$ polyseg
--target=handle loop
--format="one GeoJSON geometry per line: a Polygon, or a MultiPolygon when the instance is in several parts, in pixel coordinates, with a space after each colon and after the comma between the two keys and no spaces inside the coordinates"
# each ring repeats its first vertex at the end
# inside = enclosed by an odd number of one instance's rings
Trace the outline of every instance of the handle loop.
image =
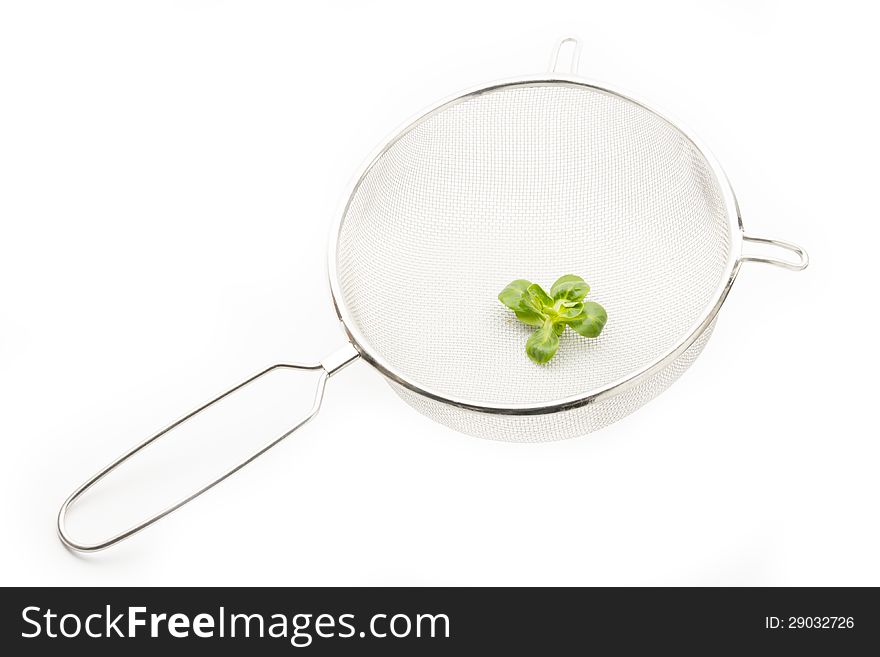
{"type": "Polygon", "coordinates": [[[100,471],[75,490],[61,506],[57,520],[57,529],[60,540],[67,548],[79,552],[94,552],[108,548],[141,531],[200,496],[250,463],[309,422],[320,410],[326,383],[331,376],[358,358],[359,354],[350,344],[318,364],[277,363],[261,371],[202,405],[132,448],[100,471]],[[320,371],[312,407],[293,427],[203,487],[154,515],[122,532],[97,543],[87,544],[78,542],[71,537],[66,528],[66,520],[69,510],[82,495],[120,465],[163,436],[208,408],[276,369],[286,369],[320,371]]]}
{"type": "Polygon", "coordinates": [[[797,256],[797,260],[793,261],[769,256],[755,256],[743,255],[739,258],[741,262],[756,262],[774,265],[793,271],[800,271],[806,268],[809,264],[809,257],[804,249],[792,243],[780,240],[759,237],[748,235],[744,233],[743,238],[744,242],[763,244],[770,245],[781,248],[797,256]]]}
{"type": "Polygon", "coordinates": [[[562,73],[577,76],[582,46],[578,38],[573,36],[567,36],[558,43],[553,53],[549,70],[552,73],[562,73]],[[571,52],[568,67],[560,66],[560,57],[564,49],[569,49],[571,52]]]}

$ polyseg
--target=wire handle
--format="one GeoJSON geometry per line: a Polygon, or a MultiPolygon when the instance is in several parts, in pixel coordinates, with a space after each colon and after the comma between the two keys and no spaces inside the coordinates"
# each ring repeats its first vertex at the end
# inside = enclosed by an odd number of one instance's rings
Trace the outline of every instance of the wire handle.
{"type": "Polygon", "coordinates": [[[804,249],[792,243],[780,240],[759,237],[748,235],[744,233],[743,238],[744,242],[763,244],[770,245],[781,248],[797,256],[797,260],[793,261],[769,256],[756,256],[742,255],[739,261],[744,262],[749,261],[770,264],[794,271],[800,271],[806,268],[809,264],[809,257],[804,249]]]}
{"type": "Polygon", "coordinates": [[[108,548],[141,531],[200,496],[250,463],[309,422],[320,410],[326,383],[331,376],[358,358],[360,354],[350,344],[316,364],[278,363],[264,369],[197,408],[132,448],[100,471],[75,490],[62,505],[58,513],[57,528],[59,538],[66,547],[77,552],[94,552],[108,548]],[[87,491],[117,467],[166,434],[208,408],[276,369],[286,369],[320,371],[312,407],[293,427],[208,484],[149,518],[106,540],[91,544],[80,543],[71,538],[66,528],[66,517],[73,504],[87,491]]]}
{"type": "Polygon", "coordinates": [[[561,73],[571,75],[577,75],[579,67],[582,45],[579,39],[574,36],[567,36],[559,42],[553,52],[549,69],[549,73],[561,73]],[[560,65],[560,58],[564,50],[570,50],[570,59],[567,67],[560,65]]]}

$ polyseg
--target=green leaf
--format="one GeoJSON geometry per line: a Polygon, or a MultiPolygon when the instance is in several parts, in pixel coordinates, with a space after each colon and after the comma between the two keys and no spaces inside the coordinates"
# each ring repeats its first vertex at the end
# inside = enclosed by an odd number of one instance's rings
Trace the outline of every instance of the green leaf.
{"type": "Polygon", "coordinates": [[[526,353],[531,360],[538,364],[543,364],[552,359],[558,349],[559,339],[555,329],[555,325],[551,322],[547,320],[542,327],[534,332],[529,338],[526,343],[526,353]]]}
{"type": "Polygon", "coordinates": [[[518,318],[525,323],[534,326],[542,326],[547,317],[545,309],[541,303],[525,291],[520,301],[519,306],[515,311],[518,318]]]}
{"type": "Polygon", "coordinates": [[[557,315],[564,320],[572,320],[577,318],[583,312],[584,304],[580,302],[566,302],[556,311],[557,315]]]}
{"type": "Polygon", "coordinates": [[[517,279],[506,286],[498,296],[499,301],[515,312],[518,319],[526,324],[534,326],[542,326],[545,318],[542,310],[542,306],[535,303],[527,292],[531,283],[524,279],[517,279]]]}
{"type": "Polygon", "coordinates": [[[544,306],[549,308],[553,306],[553,300],[543,289],[539,284],[533,283],[527,287],[527,294],[537,307],[541,310],[544,306]]]}
{"type": "Polygon", "coordinates": [[[581,277],[569,274],[561,277],[555,282],[551,288],[550,294],[554,300],[580,301],[589,293],[590,287],[581,277]]]}
{"type": "Polygon", "coordinates": [[[598,337],[607,322],[607,314],[604,308],[600,304],[590,301],[584,303],[581,315],[569,322],[569,326],[578,333],[584,337],[593,338],[598,337]]]}
{"type": "Polygon", "coordinates": [[[545,320],[545,316],[543,314],[535,312],[531,310],[516,310],[515,313],[517,318],[524,323],[533,326],[542,326],[545,320]]]}
{"type": "Polygon", "coordinates": [[[519,308],[520,310],[533,312],[538,314],[542,314],[546,311],[540,300],[527,291],[526,290],[521,298],[519,308]]]}
{"type": "Polygon", "coordinates": [[[498,296],[499,301],[509,308],[515,311],[520,309],[520,303],[531,283],[524,279],[517,279],[506,286],[498,296]]]}
{"type": "Polygon", "coordinates": [[[554,328],[557,335],[560,336],[562,335],[567,327],[566,323],[562,321],[558,321],[554,323],[554,328]]]}

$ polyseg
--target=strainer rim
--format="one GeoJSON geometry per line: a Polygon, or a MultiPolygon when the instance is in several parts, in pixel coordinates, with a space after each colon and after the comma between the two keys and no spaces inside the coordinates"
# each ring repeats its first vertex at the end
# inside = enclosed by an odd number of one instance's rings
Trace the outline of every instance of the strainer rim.
{"type": "Polygon", "coordinates": [[[485,413],[509,415],[539,415],[574,409],[616,396],[638,385],[666,367],[688,349],[715,319],[733,284],[739,270],[743,238],[742,223],[734,191],[721,165],[701,140],[668,113],[617,86],[579,76],[553,73],[521,76],[499,80],[469,88],[440,100],[409,119],[393,132],[390,137],[372,152],[358,171],[349,187],[342,209],[337,213],[331,228],[328,253],[328,272],[332,299],[337,316],[351,344],[365,360],[391,381],[427,398],[459,408],[485,413]],[[339,280],[337,259],[340,234],[353,199],[367,175],[389,149],[413,129],[439,112],[475,96],[515,87],[560,85],[587,88],[612,95],[639,106],[663,120],[691,142],[705,160],[718,184],[730,230],[728,256],[718,285],[705,309],[676,346],[642,368],[586,393],[542,402],[509,404],[487,403],[450,395],[416,382],[389,363],[370,344],[347,309],[339,280]]]}

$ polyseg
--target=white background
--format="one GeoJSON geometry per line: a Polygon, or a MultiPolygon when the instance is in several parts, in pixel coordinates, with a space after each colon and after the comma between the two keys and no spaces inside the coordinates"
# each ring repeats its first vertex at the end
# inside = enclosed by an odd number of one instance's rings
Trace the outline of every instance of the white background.
{"type": "MultiPolygon", "coordinates": [[[[435,3],[318,2],[3,2],[0,6],[0,576],[2,584],[243,584],[880,585],[878,508],[877,347],[878,180],[877,15],[868,3],[740,2],[446,2],[435,3]],[[632,90],[670,112],[709,144],[732,178],[749,232],[802,243],[813,259],[802,274],[760,265],[744,266],[704,354],[676,385],[631,417],[589,437],[538,446],[495,443],[460,435],[411,411],[367,365],[360,362],[329,382],[323,411],[306,429],[185,509],[111,551],[82,558],[65,551],[53,533],[57,506],[76,485],[130,445],[257,369],[280,360],[316,361],[343,343],[326,284],[326,236],[352,177],[369,152],[409,116],[443,96],[489,80],[542,71],[558,38],[572,32],[584,38],[581,73],[632,90]]],[[[314,375],[278,376],[193,425],[85,500],[71,521],[77,535],[92,539],[171,499],[278,433],[309,405],[314,375]]]]}

